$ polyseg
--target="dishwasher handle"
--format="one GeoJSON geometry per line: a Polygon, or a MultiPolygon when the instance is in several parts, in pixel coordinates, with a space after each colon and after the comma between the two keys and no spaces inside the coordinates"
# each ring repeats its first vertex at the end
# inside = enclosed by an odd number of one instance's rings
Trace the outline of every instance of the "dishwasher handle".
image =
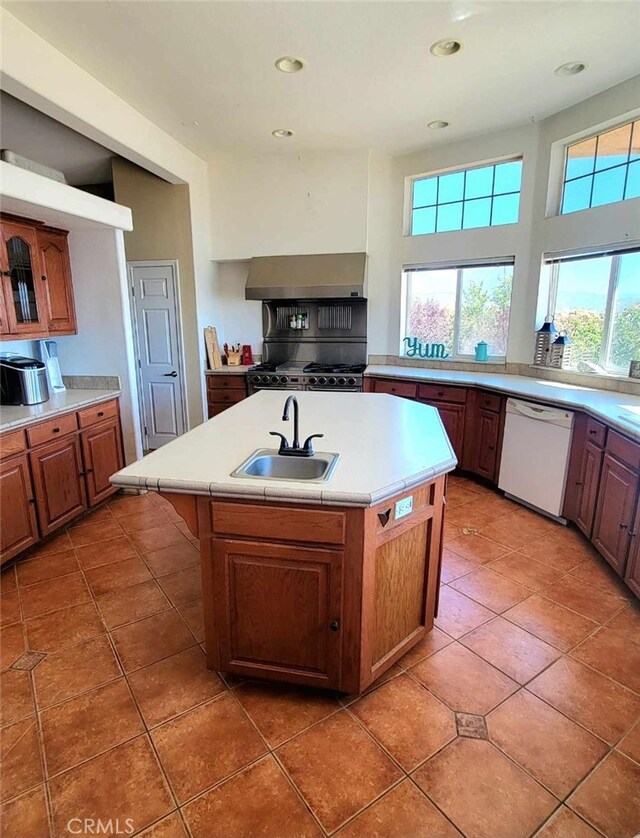
{"type": "Polygon", "coordinates": [[[510,412],[520,414],[533,420],[556,423],[562,419],[572,419],[572,414],[552,408],[548,408],[540,406],[527,402],[512,399],[508,399],[507,406],[507,411],[510,412]]]}

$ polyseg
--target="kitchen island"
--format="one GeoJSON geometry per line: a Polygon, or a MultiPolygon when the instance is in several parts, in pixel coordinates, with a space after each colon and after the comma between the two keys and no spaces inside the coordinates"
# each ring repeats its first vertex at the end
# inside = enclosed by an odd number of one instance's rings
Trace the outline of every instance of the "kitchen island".
{"type": "MultiPolygon", "coordinates": [[[[159,492],[171,502],[200,542],[207,659],[208,667],[242,676],[311,685],[353,693],[361,692],[431,630],[437,606],[446,474],[456,467],[456,459],[435,408],[382,394],[299,392],[300,440],[317,433],[315,461],[336,453],[339,457],[328,479],[294,480],[260,476],[231,476],[257,449],[276,448],[271,430],[293,437],[293,421],[281,422],[286,393],[263,390],[111,477],[115,485],[159,492]]],[[[300,462],[307,458],[279,457],[278,464],[300,462]]]]}

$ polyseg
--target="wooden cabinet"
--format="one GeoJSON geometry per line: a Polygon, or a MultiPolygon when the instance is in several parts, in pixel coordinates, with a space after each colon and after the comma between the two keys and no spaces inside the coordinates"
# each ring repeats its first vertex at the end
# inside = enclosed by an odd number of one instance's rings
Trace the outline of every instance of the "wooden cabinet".
{"type": "Polygon", "coordinates": [[[462,461],[464,438],[465,414],[465,405],[461,404],[419,399],[423,403],[436,407],[455,453],[459,461],[462,461]]]}
{"type": "Polygon", "coordinates": [[[118,489],[108,482],[111,475],[123,467],[124,460],[118,400],[114,399],[28,425],[26,430],[9,431],[0,437],[0,504],[2,512],[2,524],[0,528],[0,564],[8,560],[70,522],[86,510],[102,502],[118,489]]]}
{"type": "Polygon", "coordinates": [[[0,227],[2,243],[0,258],[2,270],[4,305],[6,311],[7,327],[4,338],[10,337],[14,339],[40,338],[47,334],[46,301],[41,276],[41,270],[38,243],[35,229],[25,224],[2,220],[0,227]]]}
{"type": "Polygon", "coordinates": [[[603,448],[606,441],[606,426],[581,413],[575,415],[563,510],[564,517],[574,522],[589,539],[592,535],[604,452],[603,448]]]}
{"type": "Polygon", "coordinates": [[[373,379],[372,384],[371,392],[384,393],[412,399],[416,398],[417,392],[417,385],[411,382],[397,380],[373,379]]]}
{"type": "Polygon", "coordinates": [[[201,550],[207,663],[210,669],[227,671],[242,677],[282,681],[356,693],[370,685],[432,629],[439,582],[445,478],[439,477],[368,508],[321,506],[235,500],[165,494],[198,536],[201,550]],[[409,498],[412,508],[408,514],[403,511],[409,498]]]}
{"type": "Polygon", "coordinates": [[[631,544],[629,557],[625,572],[625,581],[638,597],[640,597],[640,499],[639,499],[636,510],[635,518],[631,535],[631,544]]]}
{"type": "Polygon", "coordinates": [[[40,253],[43,286],[46,302],[48,332],[55,335],[72,334],[77,332],[74,300],[66,232],[45,228],[37,230],[37,240],[40,253]]]}
{"type": "Polygon", "coordinates": [[[460,468],[478,475],[492,482],[497,482],[504,420],[504,400],[499,396],[483,391],[474,390],[469,393],[466,409],[463,454],[460,468]]]}
{"type": "Polygon", "coordinates": [[[2,525],[0,529],[0,551],[1,561],[5,562],[34,544],[39,540],[36,518],[35,502],[27,455],[23,454],[0,461],[0,508],[2,512],[2,525]]]}
{"type": "Polygon", "coordinates": [[[247,397],[247,389],[246,376],[241,374],[230,374],[217,373],[205,376],[206,380],[208,412],[209,419],[247,397]]]}
{"type": "Polygon", "coordinates": [[[341,662],[341,580],[343,555],[341,551],[218,539],[213,541],[213,584],[217,593],[214,606],[221,668],[255,677],[277,672],[287,680],[338,690],[340,684],[341,662]]]}
{"type": "Polygon", "coordinates": [[[82,431],[80,435],[83,455],[88,501],[88,506],[92,507],[101,502],[117,491],[118,487],[112,485],[109,481],[110,476],[122,468],[123,464],[122,444],[119,421],[112,419],[101,423],[87,430],[82,431]]]}
{"type": "Polygon", "coordinates": [[[80,443],[77,433],[53,443],[46,444],[30,452],[29,456],[35,485],[39,520],[42,535],[47,535],[69,522],[87,508],[86,493],[80,443]]]}
{"type": "Polygon", "coordinates": [[[604,457],[592,540],[596,548],[620,575],[624,573],[636,508],[640,479],[636,473],[607,452],[604,457]]]}
{"type": "Polygon", "coordinates": [[[45,227],[38,222],[4,216],[0,220],[0,267],[2,275],[2,283],[0,307],[0,339],[6,340],[43,338],[49,335],[72,334],[76,332],[75,312],[66,232],[45,227]]]}

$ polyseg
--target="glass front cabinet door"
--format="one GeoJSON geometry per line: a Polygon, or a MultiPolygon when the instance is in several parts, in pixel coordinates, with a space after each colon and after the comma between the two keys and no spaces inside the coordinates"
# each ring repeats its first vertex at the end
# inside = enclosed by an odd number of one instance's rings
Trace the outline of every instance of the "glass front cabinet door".
{"type": "Polygon", "coordinates": [[[2,220],[2,279],[4,302],[6,313],[6,326],[2,331],[24,337],[37,337],[47,333],[46,297],[44,291],[39,259],[38,243],[35,230],[27,226],[2,220]]]}

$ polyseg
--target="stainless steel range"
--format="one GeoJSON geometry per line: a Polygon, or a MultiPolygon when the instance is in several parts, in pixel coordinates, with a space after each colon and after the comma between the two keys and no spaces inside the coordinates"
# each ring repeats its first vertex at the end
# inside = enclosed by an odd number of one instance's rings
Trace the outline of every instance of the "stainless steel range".
{"type": "Polygon", "coordinates": [[[265,363],[257,366],[248,372],[248,381],[250,394],[265,389],[292,390],[305,390],[357,392],[362,390],[363,374],[366,364],[327,364],[311,363],[306,365],[287,363],[279,365],[265,363]]]}
{"type": "Polygon", "coordinates": [[[367,313],[366,301],[362,299],[324,299],[320,300],[273,300],[263,302],[264,362],[248,372],[249,393],[264,389],[333,391],[356,392],[362,389],[367,350],[366,335],[367,313]]]}

